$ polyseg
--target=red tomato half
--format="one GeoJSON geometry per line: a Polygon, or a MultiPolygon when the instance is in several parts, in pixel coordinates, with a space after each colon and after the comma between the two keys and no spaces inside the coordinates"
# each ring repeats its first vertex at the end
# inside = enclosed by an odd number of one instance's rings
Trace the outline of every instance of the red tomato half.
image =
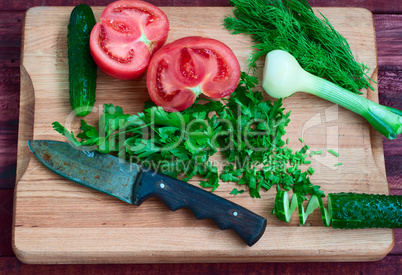
{"type": "Polygon", "coordinates": [[[164,46],[151,58],[147,73],[147,87],[151,98],[156,105],[161,106],[167,111],[180,111],[185,109],[192,105],[197,97],[201,93],[213,98],[221,98],[231,94],[238,85],[240,77],[240,66],[236,57],[229,47],[223,43],[214,39],[198,37],[184,37],[164,46]]]}
{"type": "Polygon", "coordinates": [[[90,46],[91,54],[100,69],[107,74],[115,78],[126,80],[136,78],[142,75],[147,67],[152,54],[162,47],[166,41],[169,30],[169,24],[168,19],[164,12],[155,6],[142,1],[132,0],[124,0],[110,3],[102,13],[100,20],[92,29],[90,39],[90,46]]]}

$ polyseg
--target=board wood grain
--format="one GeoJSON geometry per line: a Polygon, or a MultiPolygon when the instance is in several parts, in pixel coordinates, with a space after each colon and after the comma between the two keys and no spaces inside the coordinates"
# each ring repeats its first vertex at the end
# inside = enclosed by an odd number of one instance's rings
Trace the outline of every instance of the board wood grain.
{"type": "MultiPolygon", "coordinates": [[[[67,26],[72,7],[38,7],[27,10],[23,33],[21,64],[21,88],[17,178],[14,201],[13,240],[13,249],[18,258],[25,263],[141,263],[164,262],[224,262],[299,261],[365,261],[382,259],[393,247],[393,232],[388,229],[339,230],[323,227],[319,212],[315,211],[308,219],[309,226],[299,226],[295,214],[288,225],[279,221],[271,214],[275,194],[274,190],[263,192],[261,199],[252,199],[246,192],[235,197],[228,194],[236,184],[224,183],[215,191],[217,195],[227,198],[267,218],[268,224],[265,235],[252,247],[247,247],[233,231],[222,231],[210,220],[196,220],[189,210],[183,208],[173,213],[157,199],[149,199],[138,208],[68,181],[49,171],[32,156],[25,143],[29,139],[43,139],[64,140],[50,125],[57,120],[71,129],[77,129],[79,121],[71,111],[68,99],[67,26]]],[[[298,93],[283,102],[287,110],[292,110],[291,122],[287,129],[290,148],[301,149],[300,137],[314,150],[323,150],[324,154],[313,156],[311,166],[316,170],[311,182],[322,186],[323,192],[359,192],[388,194],[389,190],[385,174],[381,137],[359,116],[333,104],[307,94],[298,93]],[[325,152],[329,148],[339,151],[339,158],[325,152]],[[342,161],[342,167],[333,165],[342,161]]],[[[238,57],[243,70],[247,70],[246,60],[251,51],[251,39],[245,36],[230,34],[220,26],[225,15],[231,12],[231,7],[162,7],[168,16],[171,27],[168,42],[190,35],[197,35],[215,38],[227,44],[238,57]]],[[[357,60],[363,62],[371,68],[369,75],[375,80],[377,75],[377,57],[372,14],[364,9],[342,8],[319,8],[339,32],[346,37],[357,60]]],[[[96,123],[105,103],[111,103],[121,106],[128,113],[140,112],[149,96],[146,90],[145,76],[133,81],[122,81],[110,78],[99,70],[97,88],[97,101],[93,112],[85,119],[90,123],[96,123]]],[[[363,90],[364,96],[378,102],[378,92],[363,90]]],[[[104,7],[93,7],[95,15],[98,19],[104,7]]],[[[263,64],[262,60],[259,64],[260,75],[263,64]]],[[[198,181],[193,179],[192,184],[198,185],[198,181]]],[[[220,161],[219,154],[215,160],[220,161]]]]}

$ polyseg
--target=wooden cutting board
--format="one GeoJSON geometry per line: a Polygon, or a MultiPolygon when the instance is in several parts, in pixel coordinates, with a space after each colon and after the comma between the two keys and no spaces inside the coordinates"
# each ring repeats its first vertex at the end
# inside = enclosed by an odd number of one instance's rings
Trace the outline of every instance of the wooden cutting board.
{"type": "MultiPolygon", "coordinates": [[[[26,144],[27,139],[43,139],[64,140],[50,125],[57,120],[71,129],[76,129],[80,123],[72,114],[68,99],[67,26],[72,7],[35,7],[26,13],[22,48],[20,120],[17,183],[15,191],[13,245],[15,253],[20,260],[26,263],[123,263],[180,262],[321,261],[360,261],[379,260],[391,250],[393,245],[393,232],[389,229],[340,230],[323,227],[318,209],[309,217],[307,226],[299,226],[297,215],[293,215],[291,222],[287,224],[279,221],[270,213],[274,204],[275,188],[262,194],[262,199],[251,199],[247,192],[236,196],[228,194],[236,185],[232,183],[222,183],[215,193],[239,204],[267,218],[268,224],[265,234],[253,247],[249,247],[231,230],[221,231],[212,220],[196,220],[190,210],[184,209],[172,212],[158,200],[152,199],[137,207],[65,180],[49,171],[33,157],[26,144]]],[[[311,178],[312,182],[321,186],[324,192],[360,192],[390,194],[385,174],[381,137],[371,129],[366,121],[357,115],[336,105],[307,94],[299,93],[283,101],[287,110],[292,110],[290,124],[287,129],[290,148],[301,149],[300,137],[314,150],[323,150],[324,154],[313,156],[311,166],[316,170],[311,178]],[[336,157],[326,152],[330,148],[339,152],[340,156],[336,157]],[[342,161],[342,167],[333,165],[342,161]]],[[[227,44],[238,57],[243,70],[247,69],[246,60],[251,50],[251,39],[242,35],[232,35],[222,28],[222,19],[231,12],[231,7],[163,7],[170,21],[171,27],[168,42],[190,35],[197,35],[215,38],[227,44]]],[[[371,68],[369,75],[376,80],[377,58],[372,14],[368,10],[352,8],[319,8],[339,32],[346,37],[357,60],[366,64],[371,68]]],[[[122,81],[110,78],[99,70],[96,107],[86,120],[96,124],[105,102],[122,106],[126,113],[135,113],[143,110],[144,101],[149,99],[144,77],[131,81],[122,81]]],[[[378,93],[363,91],[371,100],[378,101],[378,93]]],[[[95,16],[98,20],[104,7],[94,7],[95,16]]],[[[193,179],[192,184],[198,185],[198,181],[193,179]]],[[[260,72],[263,64],[262,60],[259,65],[260,72]]]]}

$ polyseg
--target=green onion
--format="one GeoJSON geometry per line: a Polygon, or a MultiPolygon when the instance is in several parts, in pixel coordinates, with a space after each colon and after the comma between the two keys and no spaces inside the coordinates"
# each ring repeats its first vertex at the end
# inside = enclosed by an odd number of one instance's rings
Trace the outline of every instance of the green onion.
{"type": "Polygon", "coordinates": [[[302,143],[305,141],[301,138],[299,138],[299,141],[302,143]]]}
{"type": "Polygon", "coordinates": [[[402,134],[402,111],[373,102],[363,97],[353,93],[329,81],[309,73],[300,67],[299,63],[292,55],[285,51],[281,50],[275,50],[267,53],[263,75],[263,88],[269,95],[275,98],[282,98],[290,96],[299,91],[307,92],[337,104],[354,112],[362,116],[379,132],[389,139],[395,139],[397,135],[402,134]]]}
{"type": "Polygon", "coordinates": [[[342,162],[334,164],[334,166],[338,166],[342,165],[342,162]]]}
{"type": "Polygon", "coordinates": [[[339,153],[338,153],[332,149],[331,149],[327,150],[327,151],[337,157],[339,157],[339,153]]]}
{"type": "Polygon", "coordinates": [[[313,151],[310,153],[310,157],[312,157],[312,156],[317,154],[321,154],[324,152],[320,150],[318,151],[313,151]]]}

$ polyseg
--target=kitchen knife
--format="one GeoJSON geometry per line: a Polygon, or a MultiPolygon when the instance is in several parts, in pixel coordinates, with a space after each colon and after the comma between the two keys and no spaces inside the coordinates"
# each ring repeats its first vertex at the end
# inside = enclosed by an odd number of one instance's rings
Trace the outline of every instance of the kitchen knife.
{"type": "Polygon", "coordinates": [[[110,195],[124,201],[138,206],[148,198],[155,197],[164,202],[170,210],[174,211],[180,208],[189,207],[197,219],[204,219],[209,218],[214,220],[220,229],[233,229],[243,240],[247,245],[251,246],[259,240],[265,231],[266,219],[237,204],[192,185],[133,163],[127,162],[112,155],[78,149],[71,144],[63,142],[48,140],[29,140],[28,145],[36,158],[52,171],[67,179],[85,186],[110,195]]]}

